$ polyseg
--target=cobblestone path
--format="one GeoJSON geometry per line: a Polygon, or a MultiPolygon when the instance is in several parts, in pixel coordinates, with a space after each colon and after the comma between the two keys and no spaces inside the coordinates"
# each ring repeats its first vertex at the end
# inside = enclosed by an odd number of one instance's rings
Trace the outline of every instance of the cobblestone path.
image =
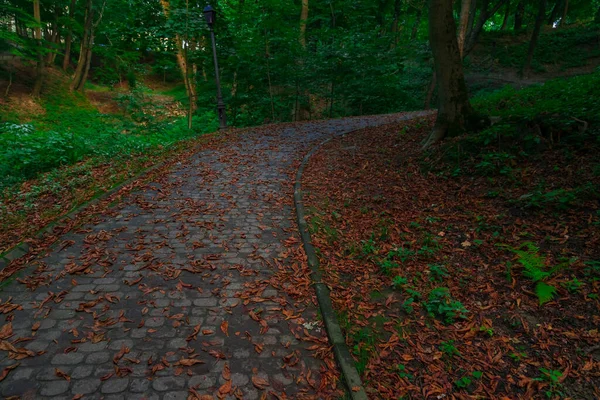
{"type": "Polygon", "coordinates": [[[406,114],[265,127],[230,136],[230,140],[205,148],[141,190],[132,193],[91,223],[63,236],[51,250],[30,264],[27,274],[1,288],[0,370],[8,373],[0,383],[2,397],[24,398],[146,399],[273,398],[323,398],[335,393],[335,370],[318,317],[293,218],[292,178],[303,155],[316,143],[334,134],[406,118],[406,114]]]}

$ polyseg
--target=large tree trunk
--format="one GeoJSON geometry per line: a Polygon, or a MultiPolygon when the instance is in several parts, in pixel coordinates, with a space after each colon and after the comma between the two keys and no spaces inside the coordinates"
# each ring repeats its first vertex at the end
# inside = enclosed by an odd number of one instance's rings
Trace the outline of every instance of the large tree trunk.
{"type": "Polygon", "coordinates": [[[515,15],[514,30],[517,31],[521,29],[522,28],[524,13],[524,1],[522,0],[517,4],[517,9],[515,15]]]}
{"type": "Polygon", "coordinates": [[[72,26],[74,9],[76,0],[71,0],[69,8],[69,16],[68,14],[69,22],[68,32],[65,41],[65,49],[62,67],[63,71],[67,71],[70,63],[70,57],[72,41],[72,26]]]}
{"type": "Polygon", "coordinates": [[[435,70],[438,87],[438,95],[439,103],[437,119],[433,130],[424,143],[425,148],[441,140],[447,136],[453,136],[469,130],[474,114],[468,98],[468,94],[463,72],[462,61],[459,51],[456,33],[456,25],[453,17],[452,2],[447,0],[429,0],[429,39],[434,59],[435,70]]]}
{"type": "Polygon", "coordinates": [[[300,19],[300,30],[299,41],[302,47],[302,48],[306,48],[306,26],[308,18],[309,8],[309,0],[302,0],[302,3],[300,19]]]}
{"type": "Polygon", "coordinates": [[[37,53],[36,76],[32,93],[33,97],[39,97],[43,83],[44,77],[44,61],[42,45],[41,20],[40,11],[40,0],[33,0],[33,10],[34,18],[36,22],[36,26],[34,29],[34,35],[37,45],[37,53]]]}
{"type": "Polygon", "coordinates": [[[528,51],[524,65],[522,71],[523,77],[528,78],[530,73],[531,65],[535,49],[539,36],[541,28],[545,15],[546,4],[546,0],[539,0],[538,13],[536,19],[534,29],[531,38],[528,51]]]}

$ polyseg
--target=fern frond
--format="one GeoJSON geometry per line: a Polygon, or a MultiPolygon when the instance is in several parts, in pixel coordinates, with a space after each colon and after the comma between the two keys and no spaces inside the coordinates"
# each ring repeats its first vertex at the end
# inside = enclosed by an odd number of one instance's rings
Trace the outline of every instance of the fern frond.
{"type": "Polygon", "coordinates": [[[557,289],[553,286],[541,281],[536,284],[535,292],[538,297],[540,305],[542,305],[552,300],[553,300],[555,293],[556,295],[557,289]]]}

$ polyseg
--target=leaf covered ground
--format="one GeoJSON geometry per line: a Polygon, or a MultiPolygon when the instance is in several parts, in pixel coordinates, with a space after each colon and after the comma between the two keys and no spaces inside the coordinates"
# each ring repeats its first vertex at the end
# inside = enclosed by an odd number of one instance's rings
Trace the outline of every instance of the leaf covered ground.
{"type": "Polygon", "coordinates": [[[593,146],[569,147],[556,142],[529,156],[507,156],[508,152],[490,151],[472,155],[451,150],[464,145],[462,138],[454,139],[444,146],[423,155],[420,142],[432,128],[433,117],[358,131],[328,143],[310,159],[303,181],[312,234],[339,319],[364,382],[372,398],[487,398],[510,399],[552,398],[594,399],[600,397],[600,264],[597,156],[593,146]]]}

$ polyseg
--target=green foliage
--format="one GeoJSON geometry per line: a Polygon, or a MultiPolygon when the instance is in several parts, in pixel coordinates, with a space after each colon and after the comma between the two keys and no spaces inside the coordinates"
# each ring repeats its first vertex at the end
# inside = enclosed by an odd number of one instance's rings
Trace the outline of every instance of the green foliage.
{"type": "Polygon", "coordinates": [[[544,281],[549,279],[560,266],[553,268],[547,268],[546,258],[539,254],[539,248],[530,242],[523,242],[519,248],[513,248],[509,246],[501,246],[507,248],[517,256],[517,260],[523,268],[523,276],[531,280],[535,285],[535,292],[541,305],[552,300],[556,293],[556,288],[544,281]]]}
{"type": "Polygon", "coordinates": [[[562,372],[557,370],[551,370],[544,368],[540,368],[540,372],[543,373],[541,377],[534,378],[534,380],[547,382],[549,385],[549,389],[545,391],[546,398],[552,398],[556,396],[562,397],[565,394],[560,390],[562,386],[561,380],[562,376],[562,372]]]}
{"type": "Polygon", "coordinates": [[[402,287],[408,283],[408,281],[405,277],[398,275],[399,276],[395,276],[392,281],[392,286],[397,289],[402,287]]]}
{"type": "MultiPolygon", "coordinates": [[[[590,26],[586,27],[582,26],[578,26],[568,29],[563,29],[546,32],[542,32],[539,38],[535,53],[535,66],[540,71],[544,71],[542,65],[547,64],[558,65],[563,69],[567,68],[580,67],[586,65],[590,59],[600,56],[600,49],[595,45],[600,39],[600,34],[597,28],[590,26]]],[[[529,44],[527,40],[514,45],[510,42],[506,45],[497,46],[495,57],[502,66],[511,67],[521,67],[527,53],[529,44]]]]}
{"type": "Polygon", "coordinates": [[[45,117],[34,124],[5,123],[0,125],[0,189],[8,187],[27,179],[34,178],[40,174],[62,166],[73,164],[87,157],[110,158],[146,153],[161,148],[169,147],[179,141],[195,137],[200,133],[214,131],[217,126],[215,114],[194,118],[197,130],[189,131],[185,120],[181,120],[161,122],[147,119],[151,124],[137,125],[125,118],[112,117],[79,107],[72,107],[67,103],[61,103],[60,108],[54,103],[48,103],[45,117]]]}
{"type": "Polygon", "coordinates": [[[442,265],[429,265],[430,279],[431,281],[438,282],[442,282],[445,278],[449,276],[447,269],[442,265]]]}
{"type": "Polygon", "coordinates": [[[446,324],[450,324],[454,322],[456,318],[466,318],[467,310],[460,301],[456,300],[451,296],[448,288],[443,287],[433,288],[428,297],[428,301],[424,305],[430,315],[441,320],[446,324]]]}
{"type": "Polygon", "coordinates": [[[562,283],[561,285],[571,293],[574,293],[579,292],[583,284],[583,283],[576,278],[574,278],[570,280],[562,283]]]}
{"type": "Polygon", "coordinates": [[[538,209],[549,208],[554,208],[558,210],[566,210],[575,206],[585,199],[595,198],[598,193],[598,189],[592,182],[588,182],[580,186],[570,189],[561,188],[544,192],[544,185],[539,185],[537,189],[530,193],[521,196],[517,201],[525,207],[538,209]]]}
{"type": "Polygon", "coordinates": [[[440,349],[446,356],[451,357],[457,355],[455,356],[460,356],[461,354],[454,344],[455,342],[452,340],[448,341],[442,342],[441,343],[439,347],[440,349]]]}

